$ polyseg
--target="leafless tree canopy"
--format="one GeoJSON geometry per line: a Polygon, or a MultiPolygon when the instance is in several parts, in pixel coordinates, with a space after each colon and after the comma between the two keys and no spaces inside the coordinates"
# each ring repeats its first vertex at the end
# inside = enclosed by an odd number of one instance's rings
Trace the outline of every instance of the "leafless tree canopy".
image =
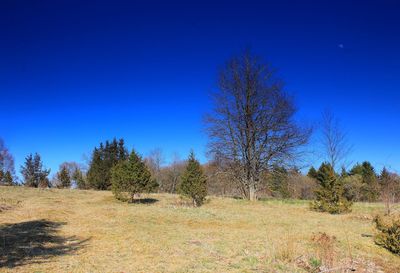
{"type": "Polygon", "coordinates": [[[14,167],[14,159],[13,157],[6,146],[5,146],[4,142],[0,137],[0,170],[2,170],[4,172],[10,172],[13,176],[15,172],[14,167]]]}
{"type": "Polygon", "coordinates": [[[267,65],[261,62],[259,58],[246,53],[230,60],[221,72],[219,80],[219,91],[214,95],[215,107],[213,113],[207,117],[207,127],[210,139],[210,154],[223,161],[229,171],[233,173],[238,181],[244,196],[252,200],[256,199],[257,188],[260,180],[260,174],[274,164],[281,164],[290,160],[297,156],[298,147],[306,144],[310,136],[311,130],[298,126],[293,119],[296,112],[292,98],[284,92],[282,82],[274,77],[274,71],[267,65]]]}
{"type": "Polygon", "coordinates": [[[341,165],[346,165],[346,158],[352,150],[352,146],[348,143],[346,134],[341,127],[339,121],[335,117],[330,111],[326,110],[323,114],[322,119],[322,140],[323,152],[327,160],[332,166],[335,169],[341,165]]]}
{"type": "Polygon", "coordinates": [[[169,166],[166,166],[161,169],[162,184],[160,186],[161,191],[166,192],[172,193],[176,193],[178,184],[180,183],[181,176],[183,173],[186,167],[186,162],[185,160],[181,160],[178,154],[174,154],[173,159],[169,166]]]}
{"type": "Polygon", "coordinates": [[[379,179],[381,192],[381,198],[385,206],[385,213],[389,216],[392,212],[393,208],[400,200],[400,177],[395,173],[387,172],[386,167],[382,173],[385,175],[381,175],[379,179]]]}

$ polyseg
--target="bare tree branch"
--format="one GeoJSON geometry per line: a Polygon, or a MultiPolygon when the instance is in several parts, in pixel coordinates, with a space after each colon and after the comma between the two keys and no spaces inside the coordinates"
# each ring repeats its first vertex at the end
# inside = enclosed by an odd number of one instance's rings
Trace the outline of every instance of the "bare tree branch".
{"type": "Polygon", "coordinates": [[[341,128],[338,118],[337,120],[331,111],[327,110],[322,114],[322,137],[321,142],[323,149],[323,153],[326,159],[331,165],[335,170],[339,167],[347,164],[346,159],[351,152],[354,147],[348,143],[347,136],[346,132],[341,128]]]}

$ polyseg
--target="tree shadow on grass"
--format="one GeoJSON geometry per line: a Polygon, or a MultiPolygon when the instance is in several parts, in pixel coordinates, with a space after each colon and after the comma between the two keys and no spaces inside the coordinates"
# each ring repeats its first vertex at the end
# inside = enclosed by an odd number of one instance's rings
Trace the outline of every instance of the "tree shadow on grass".
{"type": "Polygon", "coordinates": [[[153,204],[159,201],[158,199],[150,198],[141,198],[139,199],[135,199],[130,202],[130,203],[137,204],[153,204]]]}
{"type": "Polygon", "coordinates": [[[57,234],[60,227],[67,223],[61,222],[56,222],[45,220],[35,220],[20,223],[0,225],[0,268],[5,267],[12,268],[23,265],[37,263],[42,263],[53,257],[62,255],[71,254],[82,248],[89,239],[81,240],[74,236],[68,237],[62,237],[57,234]]]}

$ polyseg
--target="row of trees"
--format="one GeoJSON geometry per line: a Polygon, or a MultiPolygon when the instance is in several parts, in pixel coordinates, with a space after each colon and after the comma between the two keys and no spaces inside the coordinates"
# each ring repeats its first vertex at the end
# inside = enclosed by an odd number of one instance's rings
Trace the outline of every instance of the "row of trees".
{"type": "MultiPolygon", "coordinates": [[[[41,157],[38,153],[28,155],[21,167],[21,172],[23,179],[23,185],[28,187],[43,188],[51,187],[105,190],[111,190],[117,199],[131,201],[141,193],[146,192],[164,191],[182,194],[192,200],[195,207],[202,204],[207,194],[207,181],[201,165],[197,160],[192,151],[187,161],[175,161],[167,168],[161,168],[160,164],[155,168],[156,156],[161,157],[160,149],[157,153],[153,152],[145,160],[133,150],[129,155],[123,139],[107,141],[94,148],[89,166],[88,171],[80,165],[74,162],[63,162],[52,180],[48,179],[51,170],[44,167],[41,157]],[[173,181],[170,186],[164,177],[173,181]],[[157,182],[163,182],[163,189],[157,182]]],[[[14,185],[14,179],[10,174],[13,169],[7,169],[3,166],[12,166],[13,158],[5,147],[0,154],[1,173],[0,180],[2,185],[14,185]]]]}
{"type": "MultiPolygon", "coordinates": [[[[40,156],[36,154],[27,156],[21,170],[24,180],[24,185],[32,187],[51,187],[66,188],[75,187],[81,189],[103,189],[104,182],[98,184],[88,177],[98,177],[102,174],[108,173],[110,177],[110,187],[118,198],[128,192],[133,192],[132,199],[136,193],[153,191],[176,193],[182,192],[182,181],[186,178],[185,173],[188,167],[195,161],[198,165],[197,169],[202,169],[202,176],[207,182],[207,187],[200,190],[215,195],[236,196],[242,193],[232,178],[223,173],[219,172],[218,164],[212,162],[200,166],[192,154],[189,160],[176,160],[167,166],[160,166],[156,170],[153,163],[156,159],[153,154],[157,154],[157,159],[163,159],[162,152],[158,149],[157,153],[152,152],[147,158],[143,159],[134,151],[124,160],[118,160],[114,166],[107,164],[108,157],[99,157],[103,160],[91,160],[87,174],[81,166],[73,162],[61,164],[58,172],[52,180],[47,179],[50,171],[44,168],[40,156]],[[125,191],[125,187],[132,181],[137,181],[130,185],[131,189],[125,191]],[[102,165],[110,168],[96,168],[102,165]],[[98,169],[102,173],[95,173],[98,169]]],[[[379,175],[368,161],[354,166],[348,171],[343,168],[340,174],[335,171],[330,163],[325,163],[317,170],[312,166],[305,177],[297,168],[287,168],[283,166],[273,165],[271,171],[261,174],[258,195],[268,197],[310,199],[337,196],[350,202],[357,201],[384,201],[389,212],[392,204],[398,201],[400,194],[400,178],[394,173],[389,172],[385,167],[379,175]]],[[[104,145],[100,144],[98,148],[94,149],[92,157],[96,158],[100,151],[106,154],[110,154],[104,147],[112,147],[108,144],[104,145]]],[[[117,143],[115,139],[113,141],[108,143],[117,143]]],[[[118,143],[124,143],[122,138],[118,143]]],[[[122,148],[126,154],[126,148],[122,148]]]]}
{"type": "Polygon", "coordinates": [[[348,211],[353,201],[363,201],[374,202],[379,200],[384,202],[386,210],[386,214],[390,214],[393,205],[400,201],[400,176],[395,173],[388,171],[385,167],[378,176],[370,162],[365,162],[361,164],[357,164],[348,172],[343,169],[341,174],[336,173],[333,167],[330,163],[323,163],[318,171],[311,167],[307,175],[319,182],[319,186],[316,190],[316,200],[313,205],[314,209],[322,211],[326,211],[332,213],[340,213],[348,211]]]}
{"type": "MultiPolygon", "coordinates": [[[[297,109],[293,98],[284,89],[283,81],[275,76],[275,70],[260,58],[247,52],[229,60],[220,72],[218,83],[218,89],[213,95],[214,108],[206,117],[206,128],[210,139],[208,155],[212,160],[203,166],[210,194],[239,195],[250,200],[254,200],[269,195],[285,198],[291,197],[309,199],[324,195],[320,190],[326,183],[319,180],[318,172],[333,172],[327,176],[335,177],[343,187],[343,194],[347,201],[375,201],[383,198],[381,183],[372,166],[367,162],[354,166],[349,172],[343,170],[338,176],[341,167],[347,165],[346,159],[352,148],[347,141],[346,135],[331,112],[324,112],[321,127],[321,145],[326,162],[319,170],[311,169],[308,176],[303,176],[296,167],[297,160],[303,156],[313,130],[311,127],[300,124],[296,118],[297,109]]],[[[121,173],[121,177],[131,177],[125,172],[134,163],[122,139],[114,139],[94,148],[87,172],[75,163],[64,163],[52,181],[47,180],[49,170],[44,169],[38,155],[27,156],[22,172],[25,184],[36,187],[50,185],[67,188],[72,186],[83,189],[113,190],[113,176],[116,181],[115,172],[121,173]]],[[[161,150],[154,150],[146,159],[140,159],[149,171],[152,183],[158,184],[158,191],[167,192],[177,192],[182,181],[188,162],[177,159],[168,166],[164,166],[161,150]]]]}

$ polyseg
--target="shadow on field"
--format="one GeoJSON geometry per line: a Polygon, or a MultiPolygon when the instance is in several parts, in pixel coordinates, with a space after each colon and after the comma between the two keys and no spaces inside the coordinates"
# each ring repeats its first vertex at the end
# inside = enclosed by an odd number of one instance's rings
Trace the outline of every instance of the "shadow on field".
{"type": "Polygon", "coordinates": [[[137,204],[153,204],[159,201],[158,199],[150,198],[142,198],[140,199],[135,199],[130,202],[130,203],[137,204]]]}
{"type": "Polygon", "coordinates": [[[48,259],[57,256],[73,253],[84,246],[88,239],[84,240],[78,240],[75,236],[69,237],[62,237],[56,234],[61,226],[67,224],[62,222],[56,222],[45,220],[35,220],[20,223],[0,225],[0,267],[6,267],[11,268],[27,264],[38,263],[43,263],[48,259]]]}

